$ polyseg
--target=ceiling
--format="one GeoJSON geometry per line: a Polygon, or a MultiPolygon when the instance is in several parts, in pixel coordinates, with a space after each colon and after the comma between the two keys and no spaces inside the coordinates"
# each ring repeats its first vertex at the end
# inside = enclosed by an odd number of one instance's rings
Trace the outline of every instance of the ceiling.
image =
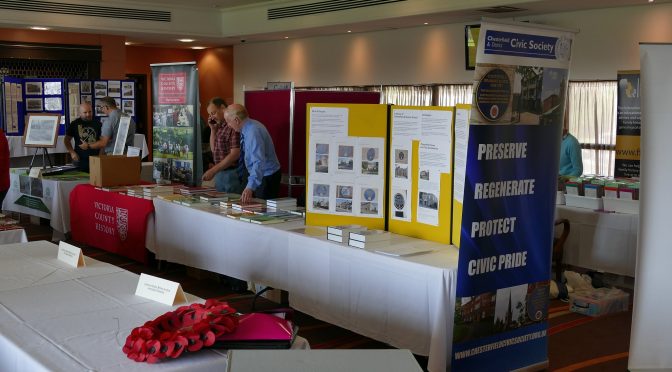
{"type": "MultiPolygon", "coordinates": [[[[343,34],[348,32],[357,33],[444,24],[476,22],[484,17],[523,19],[527,16],[550,13],[625,6],[654,6],[646,0],[489,0],[408,0],[353,10],[348,10],[305,16],[292,17],[291,22],[273,22],[266,19],[267,9],[320,2],[325,0],[292,1],[287,0],[152,0],[126,1],[122,0],[115,3],[104,2],[105,5],[122,6],[125,2],[130,7],[140,7],[148,9],[169,10],[174,14],[180,12],[193,13],[197,23],[201,13],[222,24],[221,28],[211,27],[215,31],[199,32],[194,25],[194,31],[177,33],[172,30],[143,30],[139,27],[130,28],[101,26],[94,29],[97,33],[123,35],[132,43],[150,46],[177,47],[187,48],[193,45],[212,47],[240,44],[243,40],[248,43],[329,35],[343,34]],[[257,18],[263,20],[259,25],[260,32],[248,23],[246,28],[227,27],[227,17],[234,17],[239,12],[256,12],[257,18]],[[483,10],[504,5],[522,9],[514,12],[492,13],[483,10]],[[187,45],[176,40],[185,37],[197,40],[187,45]],[[389,9],[407,9],[403,12],[388,12],[389,9]],[[278,23],[284,26],[273,29],[278,23]],[[353,18],[359,18],[353,22],[347,22],[353,18]]],[[[92,32],[92,28],[65,27],[59,25],[54,30],[81,32],[92,32]]],[[[0,27],[21,28],[20,21],[13,19],[9,25],[0,18],[0,27]]],[[[94,7],[93,3],[81,0],[58,0],[64,3],[77,1],[94,7]]],[[[655,4],[672,2],[672,0],[656,0],[655,4]]]]}

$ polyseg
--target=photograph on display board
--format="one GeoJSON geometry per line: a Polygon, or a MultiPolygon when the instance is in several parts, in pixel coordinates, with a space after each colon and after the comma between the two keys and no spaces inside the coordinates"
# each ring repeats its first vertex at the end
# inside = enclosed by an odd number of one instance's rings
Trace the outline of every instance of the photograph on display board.
{"type": "Polygon", "coordinates": [[[160,180],[158,179],[167,180],[171,180],[171,171],[172,159],[154,159],[153,164],[153,179],[160,180]]]}
{"type": "Polygon", "coordinates": [[[71,95],[80,95],[80,84],[76,82],[74,83],[68,83],[68,94],[71,95]]]}
{"type": "Polygon", "coordinates": [[[547,68],[547,67],[543,69],[543,82],[541,96],[542,113],[538,124],[545,125],[561,124],[563,120],[563,109],[565,106],[564,100],[566,95],[564,91],[567,83],[568,75],[568,69],[547,68]]]}
{"type": "Polygon", "coordinates": [[[360,213],[363,214],[377,215],[379,211],[378,194],[378,189],[370,187],[365,187],[361,189],[361,200],[360,213]]]}
{"type": "Polygon", "coordinates": [[[44,85],[44,95],[58,95],[62,94],[62,89],[61,82],[45,82],[44,85]]]}
{"type": "Polygon", "coordinates": [[[313,198],[312,205],[313,209],[318,210],[329,211],[329,197],[330,185],[326,184],[313,184],[313,198]]]}
{"type": "Polygon", "coordinates": [[[23,140],[24,147],[55,147],[57,138],[58,128],[60,120],[60,115],[56,114],[28,114],[23,140]]]}
{"type": "Polygon", "coordinates": [[[194,109],[193,105],[155,105],[153,111],[153,119],[155,127],[192,127],[195,125],[194,118],[194,109]]]}
{"type": "Polygon", "coordinates": [[[26,111],[42,111],[44,110],[43,106],[43,102],[42,98],[26,98],[26,111]]]}
{"type": "Polygon", "coordinates": [[[171,170],[172,180],[179,182],[190,182],[193,176],[193,161],[189,160],[184,160],[172,159],[171,166],[171,170]]]}
{"type": "Polygon", "coordinates": [[[329,173],[329,144],[317,143],[315,146],[315,173],[329,173]]]}
{"type": "Polygon", "coordinates": [[[455,325],[454,342],[463,342],[517,329],[547,319],[548,313],[547,300],[548,282],[537,282],[499,289],[495,292],[486,292],[474,296],[458,298],[456,302],[455,313],[455,319],[459,319],[455,325]]]}
{"type": "Polygon", "coordinates": [[[374,147],[362,147],[362,160],[361,164],[362,168],[362,174],[367,175],[379,175],[379,149],[374,147]]]}
{"type": "Polygon", "coordinates": [[[399,165],[395,165],[395,171],[394,176],[395,178],[404,179],[408,179],[408,166],[399,165]]]}
{"type": "Polygon", "coordinates": [[[121,82],[117,80],[112,80],[108,81],[108,89],[107,87],[108,92],[108,96],[113,97],[121,97],[121,82]]]}
{"type": "Polygon", "coordinates": [[[92,92],[92,86],[91,81],[80,81],[80,86],[82,95],[83,94],[91,94],[92,92]]]}
{"type": "Polygon", "coordinates": [[[62,102],[61,97],[45,97],[44,100],[44,107],[45,111],[61,111],[62,109],[62,102]]]}
{"type": "Polygon", "coordinates": [[[432,209],[433,210],[438,210],[438,196],[433,193],[420,191],[419,194],[418,204],[420,208],[432,209]]]}
{"type": "Polygon", "coordinates": [[[352,213],[353,186],[341,185],[336,185],[336,192],[335,211],[345,213],[352,213]]]}
{"type": "Polygon", "coordinates": [[[43,93],[43,87],[42,82],[25,82],[25,93],[27,96],[30,95],[42,95],[43,93]]]}
{"type": "Polygon", "coordinates": [[[407,190],[402,190],[401,189],[393,191],[393,207],[394,209],[393,214],[393,218],[400,219],[406,219],[410,217],[406,212],[406,208],[408,204],[407,201],[407,190]]]}
{"type": "Polygon", "coordinates": [[[122,98],[127,98],[125,99],[134,98],[134,82],[130,81],[132,82],[122,82],[121,85],[122,98]]]}
{"type": "Polygon", "coordinates": [[[98,116],[107,116],[107,115],[104,110],[104,108],[105,104],[100,99],[96,99],[95,102],[95,115],[98,116]]]}
{"type": "Polygon", "coordinates": [[[135,102],[132,100],[122,100],[122,103],[121,108],[123,112],[124,113],[131,116],[135,116],[135,102]]]}
{"type": "Polygon", "coordinates": [[[408,164],[408,150],[404,149],[395,149],[395,162],[399,164],[408,164]]]}
{"type": "Polygon", "coordinates": [[[354,146],[350,145],[338,145],[338,170],[343,171],[352,171],[354,168],[354,146]]]}
{"type": "Polygon", "coordinates": [[[107,96],[107,81],[95,81],[94,84],[94,94],[96,98],[101,98],[107,96]]]}
{"type": "Polygon", "coordinates": [[[193,160],[193,149],[190,148],[190,142],[193,137],[193,128],[172,128],[154,128],[153,143],[153,156],[157,158],[172,158],[189,160],[193,160]]]}
{"type": "MultiPolygon", "coordinates": [[[[81,95],[80,98],[82,99],[79,101],[83,103],[86,102],[92,103],[92,96],[90,95],[81,95]]],[[[97,112],[96,115],[98,115],[97,112]]]]}

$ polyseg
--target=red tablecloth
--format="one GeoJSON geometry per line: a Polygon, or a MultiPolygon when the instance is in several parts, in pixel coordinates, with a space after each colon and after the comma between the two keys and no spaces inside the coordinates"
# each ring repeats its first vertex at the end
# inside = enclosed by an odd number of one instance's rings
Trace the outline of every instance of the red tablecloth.
{"type": "Polygon", "coordinates": [[[143,263],[147,262],[147,251],[145,247],[145,239],[147,227],[147,219],[154,210],[152,201],[106,191],[99,190],[89,184],[80,184],[75,187],[70,194],[70,215],[72,238],[76,241],[130,258],[143,263]]]}

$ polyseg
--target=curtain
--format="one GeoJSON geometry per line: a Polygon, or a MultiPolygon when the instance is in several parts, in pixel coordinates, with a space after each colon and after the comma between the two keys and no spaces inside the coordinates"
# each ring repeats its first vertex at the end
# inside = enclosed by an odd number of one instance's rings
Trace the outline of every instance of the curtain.
{"type": "Polygon", "coordinates": [[[409,106],[432,106],[432,86],[427,85],[425,86],[382,86],[381,103],[384,104],[391,104],[409,106]]]}
{"type": "Polygon", "coordinates": [[[582,145],[582,153],[584,174],[592,174],[613,177],[614,169],[616,129],[617,81],[594,81],[592,82],[570,82],[568,92],[568,110],[569,132],[576,137],[582,145]]]}
{"type": "Polygon", "coordinates": [[[436,97],[435,101],[437,106],[454,106],[457,104],[471,104],[472,100],[472,84],[452,84],[448,85],[436,85],[436,97]]]}

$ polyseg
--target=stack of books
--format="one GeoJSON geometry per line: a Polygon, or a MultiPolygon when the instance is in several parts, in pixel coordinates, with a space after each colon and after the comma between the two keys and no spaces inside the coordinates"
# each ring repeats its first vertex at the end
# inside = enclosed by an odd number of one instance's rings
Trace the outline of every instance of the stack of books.
{"type": "Polygon", "coordinates": [[[220,192],[214,191],[216,192],[206,192],[199,194],[200,199],[205,202],[211,203],[219,203],[223,201],[236,200],[236,201],[240,199],[240,195],[238,194],[224,192],[220,192]]]}
{"type": "Polygon", "coordinates": [[[297,206],[297,202],[296,198],[290,197],[284,197],[280,198],[269,199],[266,201],[268,209],[269,208],[281,209],[290,208],[294,208],[297,206]]]}
{"type": "Polygon", "coordinates": [[[175,187],[176,192],[178,192],[183,195],[191,196],[208,192],[216,192],[216,189],[213,187],[195,186],[193,187],[182,185],[178,187],[175,187]]]}
{"type": "Polygon", "coordinates": [[[361,248],[367,248],[378,247],[389,244],[391,233],[381,230],[368,230],[364,231],[358,231],[350,232],[348,242],[349,245],[354,247],[361,248]]]}
{"type": "Polygon", "coordinates": [[[171,185],[145,185],[143,188],[143,195],[145,199],[151,199],[160,195],[170,195],[174,194],[174,187],[171,185]]]}
{"type": "Polygon", "coordinates": [[[243,204],[240,200],[233,202],[231,206],[233,210],[255,213],[260,214],[266,212],[266,201],[262,199],[254,198],[243,204]]]}
{"type": "Polygon", "coordinates": [[[358,225],[337,225],[335,226],[328,226],[327,231],[327,240],[334,241],[340,243],[347,243],[348,239],[350,233],[366,231],[367,229],[366,227],[358,225]]]}

